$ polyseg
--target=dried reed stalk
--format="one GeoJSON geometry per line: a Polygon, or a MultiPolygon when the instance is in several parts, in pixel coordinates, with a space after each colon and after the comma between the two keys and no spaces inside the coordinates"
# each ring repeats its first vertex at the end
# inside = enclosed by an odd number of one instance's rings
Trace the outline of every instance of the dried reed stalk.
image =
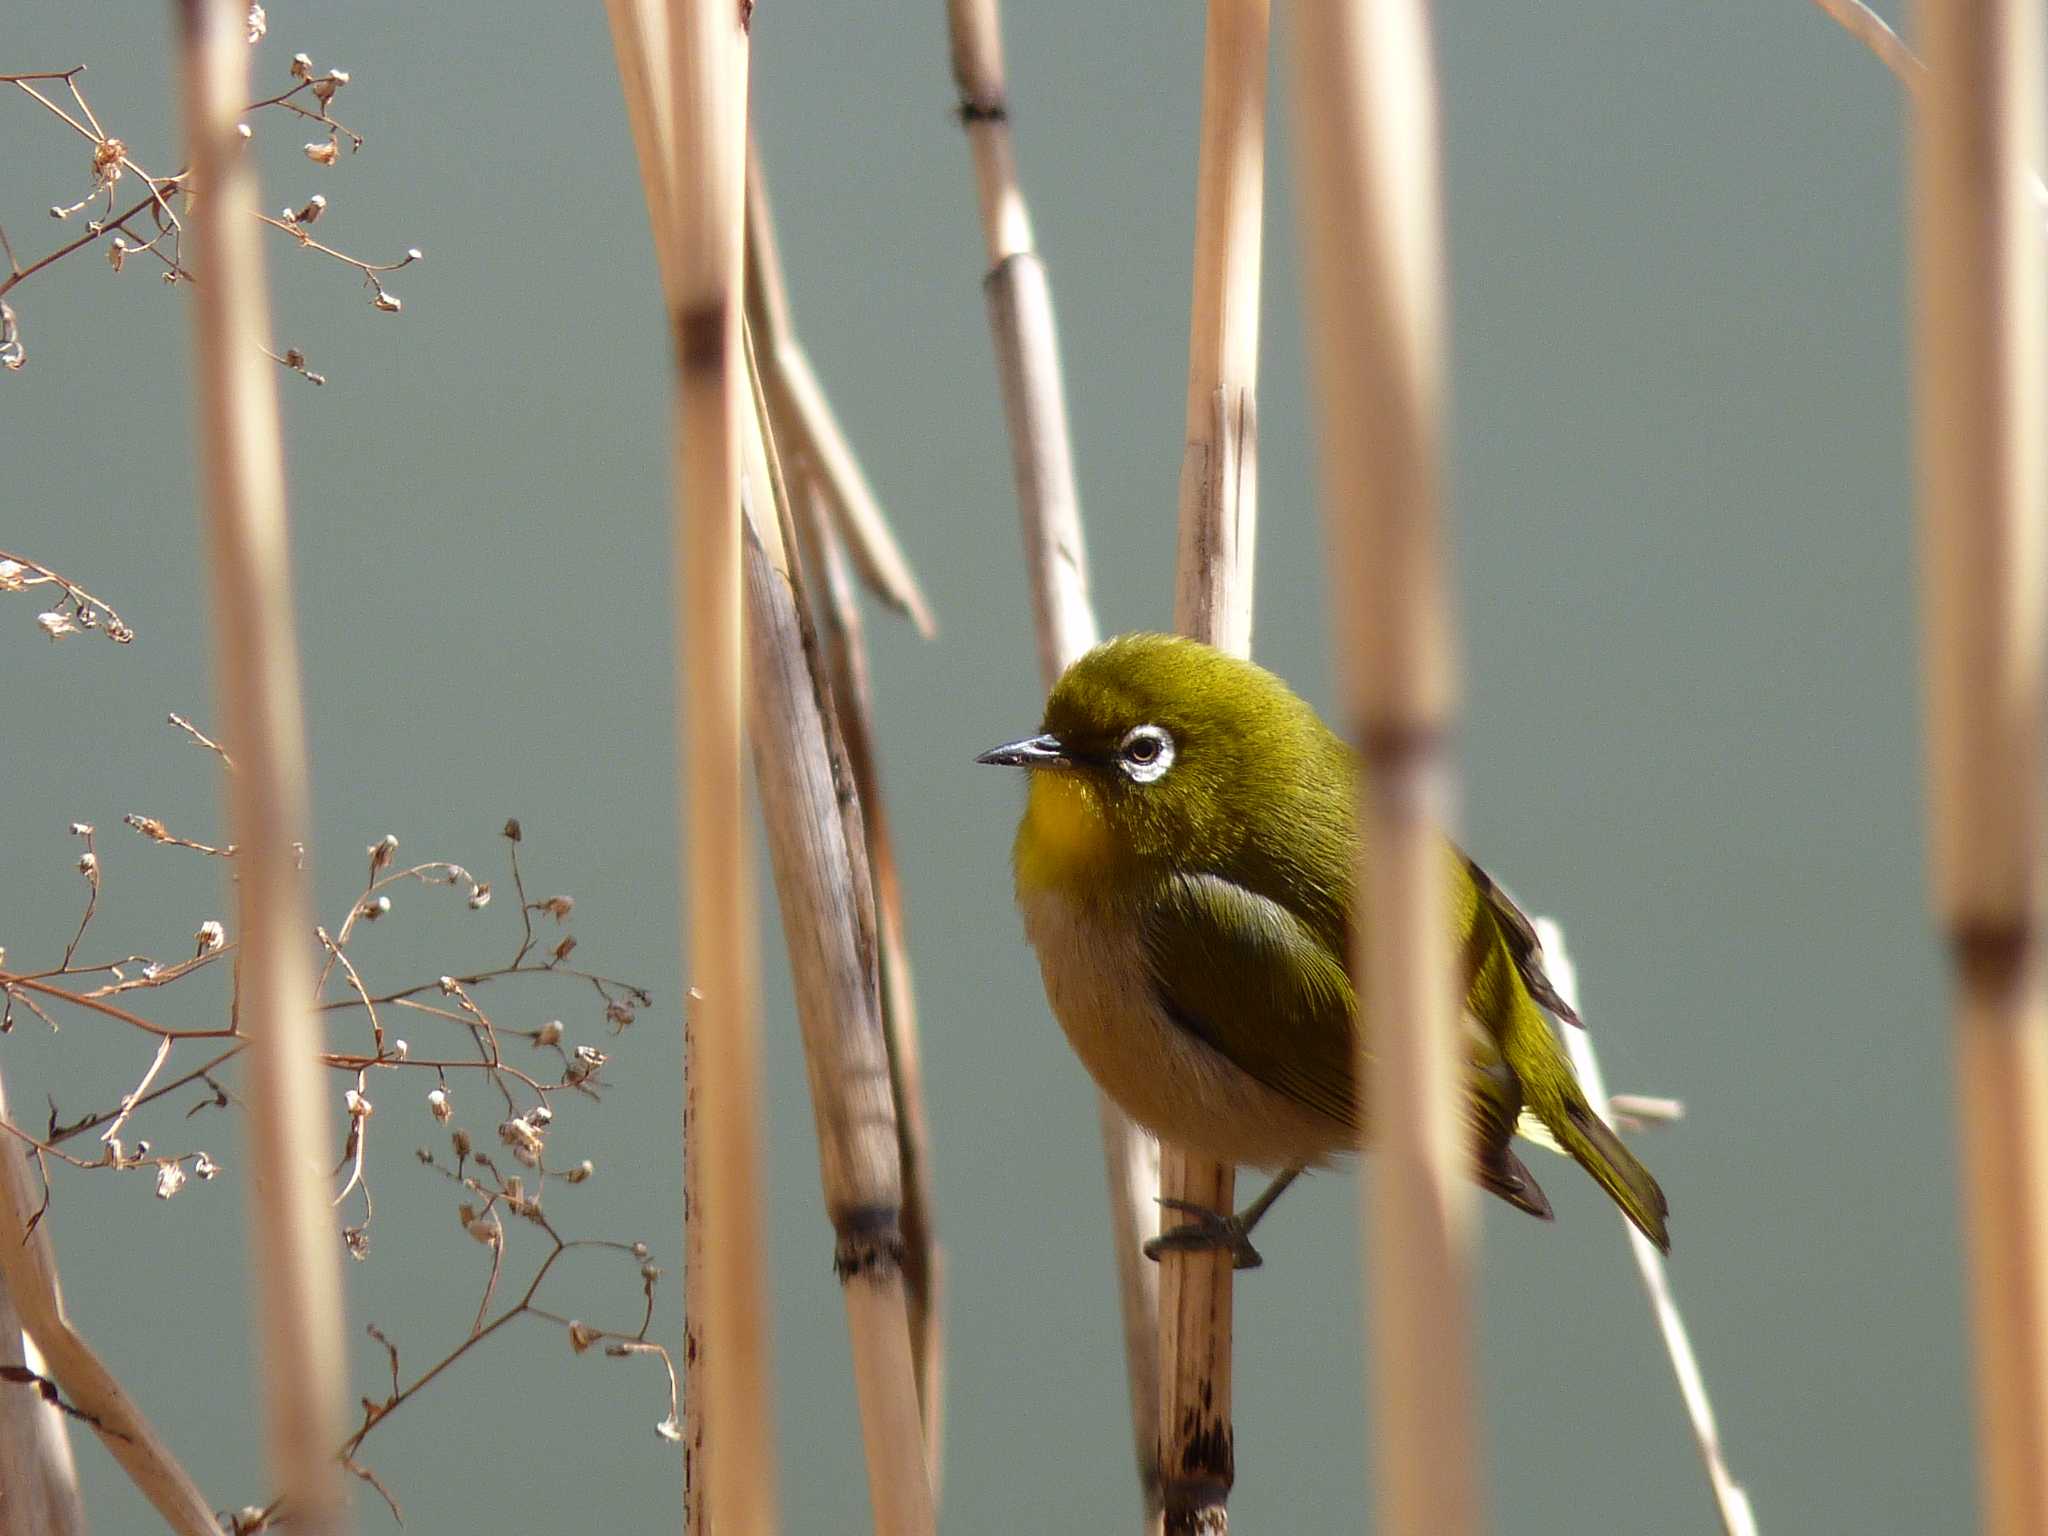
{"type": "Polygon", "coordinates": [[[829,703],[795,560],[795,536],[763,403],[749,442],[746,569],[751,721],[756,775],[789,952],[818,1137],[821,1178],[847,1314],[876,1531],[916,1536],[934,1531],[935,1518],[913,1359],[900,1218],[902,1190],[892,1075],[880,1012],[875,913],[859,802],[829,703]]]}
{"type": "MultiPolygon", "coordinates": [[[[1181,631],[1242,656],[1250,651],[1256,516],[1256,391],[1269,0],[1210,0],[1207,20],[1196,198],[1185,449],[1180,478],[1175,623],[1181,631]]],[[[1231,1405],[1233,1257],[1229,1251],[1164,1254],[1159,1275],[1160,1351],[1163,1369],[1158,1437],[1165,1525],[1167,1533],[1225,1532],[1235,1463],[1231,1405]]],[[[1161,1148],[1161,1196],[1220,1212],[1233,1210],[1236,1183],[1232,1167],[1197,1158],[1169,1144],[1161,1148]]]]}
{"type": "MultiPolygon", "coordinates": [[[[53,1249],[47,1230],[35,1220],[43,1205],[42,1190],[31,1186],[30,1163],[13,1144],[0,1149],[0,1289],[7,1301],[7,1364],[25,1363],[17,1342],[24,1330],[42,1358],[34,1366],[55,1382],[149,1502],[179,1536],[216,1536],[216,1526],[207,1500],[114,1377],[71,1324],[65,1312],[53,1249]]],[[[6,1453],[0,1468],[0,1529],[12,1536],[66,1536],[86,1530],[68,1444],[57,1409],[23,1386],[4,1385],[6,1453]]],[[[0,1120],[8,1120],[4,1084],[0,1084],[0,1120]]]]}
{"type": "MultiPolygon", "coordinates": [[[[903,1274],[911,1298],[910,1327],[926,1441],[935,1490],[940,1476],[943,1415],[942,1263],[937,1244],[931,1156],[902,892],[882,798],[863,634],[857,604],[844,576],[846,543],[859,547],[857,529],[880,530],[888,553],[897,548],[849,453],[823,453],[819,445],[844,440],[820,392],[792,383],[791,358],[805,379],[809,369],[796,342],[765,184],[756,152],[749,159],[746,311],[766,394],[772,439],[784,449],[801,564],[835,719],[859,795],[875,901],[880,952],[881,1003],[893,1083],[903,1186],[903,1274]],[[853,516],[845,508],[863,500],[869,510],[853,516]]],[[[913,618],[924,603],[899,554],[891,556],[915,601],[913,618]]],[[[860,567],[872,573],[877,555],[873,551],[860,567]]]]}
{"type": "MultiPolygon", "coordinates": [[[[1665,1257],[1625,1216],[1620,1218],[1677,1382],[1712,1491],[1724,1536],[1757,1536],[1757,1523],[1747,1495],[1727,1466],[1716,1419],[1697,1358],[1669,1283],[1665,1257]]],[[[1560,1034],[1576,1075],[1595,1113],[1612,1126],[1628,1101],[1609,1096],[1590,1030],[1581,1027],[1563,1029],[1560,1034]]],[[[1560,998],[1583,1017],[1574,967],[1560,925],[1546,917],[1534,919],[1544,957],[1544,966],[1560,998]]]]}
{"type": "Polygon", "coordinates": [[[1359,887],[1365,909],[1353,962],[1371,1035],[1369,1116],[1377,1161],[1366,1204],[1371,1279],[1379,1529],[1391,1536],[1463,1536],[1481,1526],[1468,1293],[1473,1222],[1449,930],[1445,825],[1454,779],[1446,742],[1455,704],[1451,625],[1438,531],[1438,469],[1443,361],[1441,222],[1434,80],[1423,0],[1330,0],[1293,16],[1293,93],[1302,164],[1300,227],[1306,260],[1324,500],[1336,580],[1337,646],[1363,762],[1359,887]]]}
{"type": "MultiPolygon", "coordinates": [[[[1010,441],[1042,680],[1048,690],[1067,665],[1097,642],[1098,631],[1088,592],[1086,560],[1049,283],[1044,264],[1035,251],[1011,145],[997,0],[947,0],[952,69],[976,175],[981,224],[990,266],[983,283],[1010,441]]],[[[1140,1247],[1157,1229],[1158,1150],[1104,1095],[1098,1094],[1136,1454],[1147,1529],[1157,1529],[1161,1515],[1157,1443],[1159,1368],[1157,1349],[1158,1277],[1140,1247]]]]}
{"type": "Polygon", "coordinates": [[[1984,1527],[1996,1536],[2048,1531],[2048,1002],[2043,989],[2041,919],[2044,572],[2044,257],[2032,178],[2042,159],[2043,33],[2040,0],[1922,0],[1913,13],[1926,72],[1916,96],[1912,137],[1918,454],[1933,898],[1952,962],[1984,1527]]]}
{"type": "Polygon", "coordinates": [[[699,1428],[705,1437],[689,1471],[698,1483],[685,1491],[689,1519],[710,1522],[722,1536],[755,1536],[778,1526],[770,1397],[769,1283],[764,1260],[759,1112],[761,1079],[751,876],[747,858],[742,774],[741,509],[742,434],[752,406],[742,353],[741,299],[748,62],[747,9],[728,0],[669,0],[666,60],[649,51],[659,36],[641,5],[641,63],[621,72],[639,140],[668,125],[666,153],[651,165],[643,149],[643,184],[667,184],[666,208],[649,199],[657,240],[673,246],[662,266],[676,351],[675,480],[676,615],[685,796],[683,810],[689,963],[695,991],[689,1043],[691,1156],[699,1169],[690,1252],[701,1258],[701,1284],[692,1284],[701,1324],[695,1368],[702,1376],[699,1428]]]}
{"type": "Polygon", "coordinates": [[[298,854],[308,827],[304,721],[299,691],[281,440],[273,373],[262,352],[268,326],[254,161],[238,119],[248,96],[245,8],[228,0],[179,0],[186,126],[195,195],[186,214],[194,265],[208,274],[193,292],[197,416],[220,702],[237,769],[225,778],[240,915],[236,1018],[250,1040],[251,1245],[264,1341],[261,1373],[273,1471],[295,1530],[319,1535],[351,1524],[334,1445],[340,1440],[347,1387],[338,1244],[328,1209],[323,1166],[329,1151],[313,981],[305,939],[311,925],[298,854]]]}

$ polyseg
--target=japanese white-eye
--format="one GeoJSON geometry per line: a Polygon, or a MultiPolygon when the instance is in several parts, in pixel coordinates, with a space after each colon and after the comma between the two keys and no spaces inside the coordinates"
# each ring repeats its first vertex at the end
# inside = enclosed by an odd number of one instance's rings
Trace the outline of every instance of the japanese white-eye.
{"type": "MultiPolygon", "coordinates": [[[[1356,1037],[1371,1024],[1360,1016],[1349,972],[1357,844],[1354,753],[1277,676],[1189,638],[1134,633],[1106,642],[1073,663],[1051,691],[1039,734],[992,749],[976,761],[1030,769],[1027,806],[1013,848],[1017,897],[1053,1011],[1096,1083],[1141,1126],[1199,1156],[1281,1172],[1271,1189],[1236,1218],[1209,1213],[1147,1246],[1155,1258],[1160,1248],[1232,1247],[1241,1266],[1259,1262],[1245,1234],[1295,1174],[1362,1146],[1369,1138],[1356,1037]]],[[[1510,1144],[1526,1110],[1660,1249],[1669,1250],[1666,1200],[1656,1181],[1591,1108],[1544,1013],[1578,1024],[1549,982],[1531,923],[1478,865],[1447,843],[1455,949],[1464,981],[1469,1119],[1477,1181],[1516,1208],[1547,1219],[1552,1207],[1510,1144]]]]}

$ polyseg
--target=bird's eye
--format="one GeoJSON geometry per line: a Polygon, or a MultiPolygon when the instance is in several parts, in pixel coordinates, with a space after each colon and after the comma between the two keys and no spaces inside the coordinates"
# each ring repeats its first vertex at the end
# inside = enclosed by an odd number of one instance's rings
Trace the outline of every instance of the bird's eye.
{"type": "Polygon", "coordinates": [[[1134,782],[1147,783],[1157,780],[1172,766],[1175,753],[1173,739],[1167,731],[1155,725],[1141,725],[1128,732],[1119,745],[1118,753],[1122,769],[1134,782]]]}

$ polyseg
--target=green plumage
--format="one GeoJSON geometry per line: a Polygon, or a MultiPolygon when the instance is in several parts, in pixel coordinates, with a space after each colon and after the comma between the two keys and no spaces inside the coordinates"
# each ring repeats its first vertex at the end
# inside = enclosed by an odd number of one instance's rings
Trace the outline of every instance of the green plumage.
{"type": "MultiPolygon", "coordinates": [[[[1319,1164],[1368,1140],[1355,1034],[1362,1027],[1348,970],[1358,849],[1354,754],[1273,674],[1185,638],[1133,634],[1098,647],[1067,670],[1046,705],[1043,736],[986,755],[1033,767],[1031,797],[1014,849],[1019,898],[1056,1015],[1104,1090],[1156,1133],[1220,1160],[1283,1166],[1319,1164]]],[[[1468,1086],[1476,1175],[1483,1186],[1530,1213],[1549,1216],[1548,1202],[1508,1143],[1527,1108],[1651,1239],[1668,1250],[1665,1200],[1656,1182],[1589,1106],[1542,1009],[1576,1023],[1545,977],[1533,928],[1479,867],[1450,846],[1453,938],[1466,978],[1468,1086]]]]}

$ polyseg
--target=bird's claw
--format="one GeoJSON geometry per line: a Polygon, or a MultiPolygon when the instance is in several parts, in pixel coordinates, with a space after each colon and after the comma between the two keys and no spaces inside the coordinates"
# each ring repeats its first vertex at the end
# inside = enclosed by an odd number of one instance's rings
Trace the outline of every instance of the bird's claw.
{"type": "Polygon", "coordinates": [[[1253,1269],[1262,1266],[1263,1258],[1249,1240],[1247,1225],[1237,1216],[1224,1216],[1200,1204],[1167,1197],[1157,1197],[1159,1206],[1190,1216],[1191,1220],[1146,1241],[1142,1249],[1145,1256],[1157,1263],[1166,1252],[1192,1253],[1230,1251],[1235,1270],[1253,1269]]]}

